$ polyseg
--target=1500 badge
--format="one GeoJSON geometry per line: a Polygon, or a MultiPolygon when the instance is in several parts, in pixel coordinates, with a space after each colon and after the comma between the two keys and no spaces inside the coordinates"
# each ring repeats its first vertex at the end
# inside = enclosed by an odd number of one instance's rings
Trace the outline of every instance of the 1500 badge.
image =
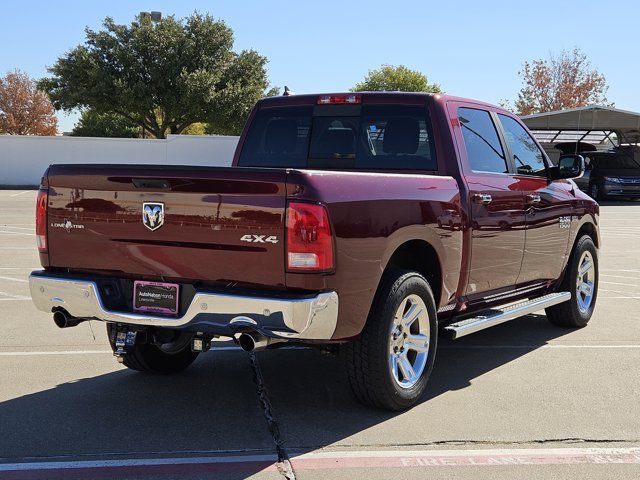
{"type": "Polygon", "coordinates": [[[559,226],[561,229],[565,229],[570,228],[570,226],[572,218],[571,216],[562,216],[560,217],[559,218],[559,226]]]}
{"type": "Polygon", "coordinates": [[[239,239],[242,241],[252,243],[271,243],[275,244],[279,242],[277,236],[255,235],[246,234],[248,235],[244,235],[239,239]]]}

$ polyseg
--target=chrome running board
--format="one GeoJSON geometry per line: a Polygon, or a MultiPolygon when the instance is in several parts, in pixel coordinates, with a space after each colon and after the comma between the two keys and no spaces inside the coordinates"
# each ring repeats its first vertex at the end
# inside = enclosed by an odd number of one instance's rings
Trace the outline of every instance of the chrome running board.
{"type": "Polygon", "coordinates": [[[571,292],[559,292],[546,295],[529,300],[501,307],[493,308],[488,310],[482,315],[462,320],[445,327],[444,331],[451,335],[451,339],[456,339],[517,318],[560,303],[570,300],[571,296],[571,292]]]}

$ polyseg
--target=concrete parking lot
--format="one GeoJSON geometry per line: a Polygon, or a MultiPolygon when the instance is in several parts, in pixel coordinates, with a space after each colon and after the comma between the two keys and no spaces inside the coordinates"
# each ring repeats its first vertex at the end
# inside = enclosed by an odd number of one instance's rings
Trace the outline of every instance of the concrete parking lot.
{"type": "Polygon", "coordinates": [[[595,315],[588,327],[577,331],[552,327],[541,312],[453,342],[442,339],[429,390],[421,404],[407,412],[394,414],[364,408],[352,400],[338,359],[303,349],[260,352],[253,359],[227,342],[203,356],[185,373],[174,377],[151,377],[126,370],[112,358],[104,328],[99,322],[84,323],[73,329],[58,330],[48,315],[35,310],[29,298],[27,274],[39,266],[33,229],[35,191],[3,190],[0,199],[0,478],[294,478],[472,478],[477,479],[640,478],[640,261],[640,203],[603,204],[600,291],[595,315]]]}

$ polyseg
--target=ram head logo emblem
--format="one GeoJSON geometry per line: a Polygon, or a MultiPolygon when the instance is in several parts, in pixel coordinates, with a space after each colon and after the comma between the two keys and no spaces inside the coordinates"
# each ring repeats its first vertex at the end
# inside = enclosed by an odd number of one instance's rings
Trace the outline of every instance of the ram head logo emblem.
{"type": "Polygon", "coordinates": [[[161,227],[164,223],[164,203],[146,202],[143,205],[143,213],[142,217],[143,223],[147,228],[153,231],[161,227]]]}

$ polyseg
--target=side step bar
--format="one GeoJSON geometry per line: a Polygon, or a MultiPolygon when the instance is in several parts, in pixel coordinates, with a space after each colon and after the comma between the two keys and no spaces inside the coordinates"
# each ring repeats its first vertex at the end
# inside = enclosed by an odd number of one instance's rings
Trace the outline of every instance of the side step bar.
{"type": "Polygon", "coordinates": [[[451,339],[456,339],[517,318],[560,303],[570,300],[571,296],[571,292],[558,292],[503,307],[494,308],[484,312],[486,314],[470,318],[465,319],[445,327],[444,331],[451,335],[451,339]]]}

